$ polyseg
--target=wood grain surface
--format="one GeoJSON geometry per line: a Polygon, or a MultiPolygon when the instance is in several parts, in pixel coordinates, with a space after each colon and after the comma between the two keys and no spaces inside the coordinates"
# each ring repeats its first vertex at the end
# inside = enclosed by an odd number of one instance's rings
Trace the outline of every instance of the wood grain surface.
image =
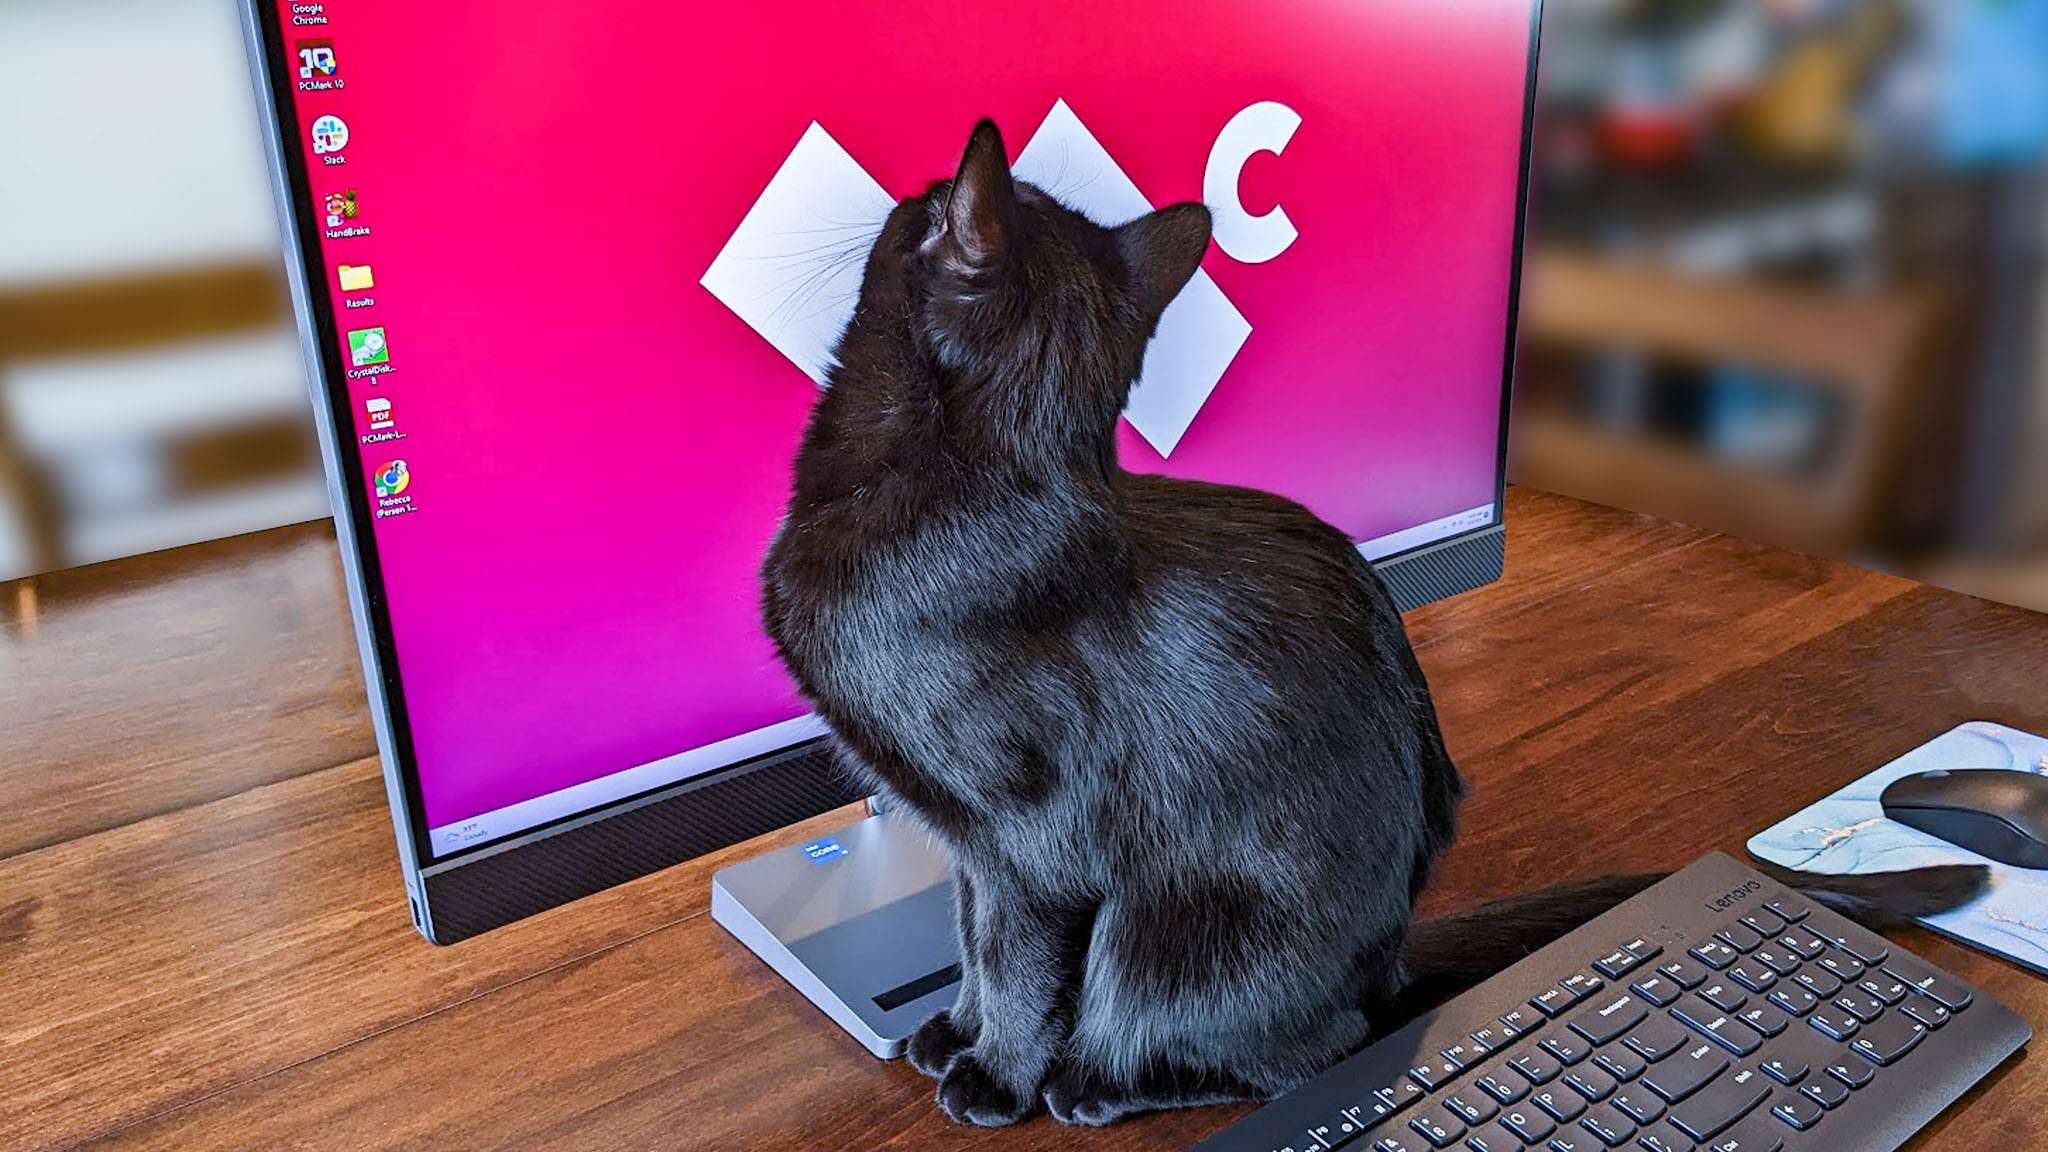
{"type": "MultiPolygon", "coordinates": [[[[1243,1112],[1232,1108],[1145,1118],[1106,1130],[1067,1130],[1042,1117],[1007,1131],[960,1130],[931,1107],[929,1083],[903,1065],[876,1062],[707,918],[709,873],[723,863],[852,819],[847,809],[447,949],[429,947],[409,928],[330,538],[301,528],[65,575],[0,622],[0,800],[10,804],[0,858],[0,1148],[716,1150],[1183,1149],[1243,1112]]],[[[1511,493],[1508,579],[1410,616],[1452,749],[1473,785],[1460,837],[1428,902],[1437,911],[1602,871],[1678,868],[1711,848],[1738,854],[1750,833],[1963,720],[1986,719],[2048,732],[2048,617],[1710,533],[1528,491],[1511,493]]],[[[1914,1142],[1921,1150],[2048,1147],[2048,1066],[2022,1053],[1914,1142]]],[[[2048,980],[1918,931],[1898,939],[2048,1027],[2048,980]]]]}

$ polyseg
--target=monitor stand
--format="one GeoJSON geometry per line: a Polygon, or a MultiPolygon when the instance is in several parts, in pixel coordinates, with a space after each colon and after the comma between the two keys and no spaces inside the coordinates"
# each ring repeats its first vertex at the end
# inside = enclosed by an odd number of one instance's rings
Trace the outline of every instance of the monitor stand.
{"type": "Polygon", "coordinates": [[[886,1060],[901,1055],[911,1033],[927,1019],[953,1002],[959,978],[953,887],[948,860],[926,831],[900,818],[879,814],[804,844],[775,851],[718,871],[713,878],[711,916],[875,1055],[886,1060]]]}

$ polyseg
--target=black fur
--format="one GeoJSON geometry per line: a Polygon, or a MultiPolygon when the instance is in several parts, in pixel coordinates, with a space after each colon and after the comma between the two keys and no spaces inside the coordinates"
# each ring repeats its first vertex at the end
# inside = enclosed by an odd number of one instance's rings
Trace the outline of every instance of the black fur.
{"type": "MultiPolygon", "coordinates": [[[[1208,212],[1186,203],[1107,229],[1013,179],[994,124],[977,126],[956,177],[896,206],[870,255],[858,306],[801,448],[789,510],[764,567],[764,617],[784,659],[833,729],[845,762],[918,816],[949,848],[957,873],[964,976],[957,1004],[917,1033],[909,1053],[953,1118],[981,1124],[1012,1123],[1046,1104],[1061,1120],[1098,1125],[1143,1110],[1270,1096],[1302,1082],[1431,996],[1486,974],[1448,969],[1411,983],[1403,948],[1435,965],[1444,949],[1428,925],[1408,939],[1412,905],[1451,834],[1460,781],[1444,749],[1427,688],[1388,593],[1345,536],[1293,502],[1262,492],[1127,473],[1116,464],[1115,425],[1161,312],[1194,272],[1208,245],[1208,212]]],[[[1608,891],[1572,894],[1538,921],[1550,937],[1613,902],[1608,891]]]]}

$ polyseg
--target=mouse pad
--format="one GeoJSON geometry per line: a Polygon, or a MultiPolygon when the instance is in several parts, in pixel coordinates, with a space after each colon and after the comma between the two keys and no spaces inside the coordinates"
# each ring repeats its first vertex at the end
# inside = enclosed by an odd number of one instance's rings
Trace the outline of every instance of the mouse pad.
{"type": "Polygon", "coordinates": [[[1785,867],[1828,874],[1885,872],[1937,864],[1982,863],[1992,868],[1992,886],[1985,896],[1957,910],[1920,920],[1928,928],[2048,975],[2048,870],[2024,869],[1995,862],[1884,817],[1879,798],[1886,785],[1903,776],[1933,769],[1985,768],[2048,773],[2048,739],[1989,722],[1968,722],[1919,747],[1751,838],[1746,848],[1755,857],[1785,867]]]}

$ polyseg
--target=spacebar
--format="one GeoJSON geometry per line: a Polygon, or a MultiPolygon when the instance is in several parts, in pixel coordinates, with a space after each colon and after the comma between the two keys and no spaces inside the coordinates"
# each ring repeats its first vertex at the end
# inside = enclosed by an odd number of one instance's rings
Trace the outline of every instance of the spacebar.
{"type": "Polygon", "coordinates": [[[1696,1140],[1706,1141],[1736,1122],[1765,1100],[1770,1092],[1767,1082],[1753,1069],[1743,1069],[1735,1075],[1718,1080],[1672,1110],[1671,1121],[1696,1140]]]}

